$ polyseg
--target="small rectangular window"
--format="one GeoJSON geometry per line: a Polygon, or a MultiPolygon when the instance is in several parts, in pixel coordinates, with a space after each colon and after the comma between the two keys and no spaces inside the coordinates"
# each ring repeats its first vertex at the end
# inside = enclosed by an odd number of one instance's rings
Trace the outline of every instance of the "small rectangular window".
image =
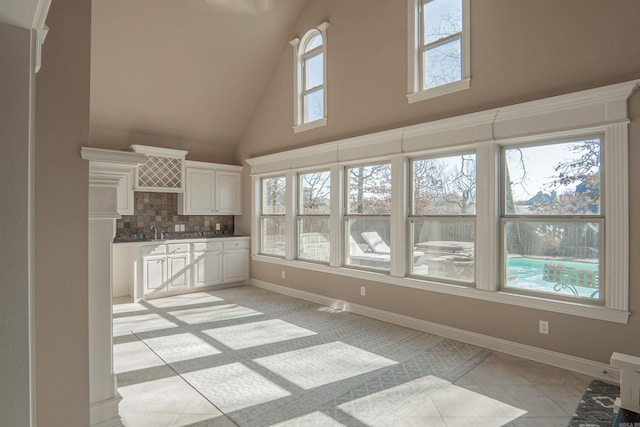
{"type": "Polygon", "coordinates": [[[411,165],[411,208],[410,227],[411,237],[409,250],[412,255],[411,272],[412,276],[469,283],[475,282],[475,268],[474,255],[475,251],[476,197],[476,155],[472,153],[412,160],[411,165]]]}
{"type": "Polygon", "coordinates": [[[462,79],[462,37],[463,17],[462,10],[463,4],[462,0],[422,0],[421,34],[423,42],[421,47],[422,55],[422,90],[447,84],[462,79]]]}
{"type": "Polygon", "coordinates": [[[285,176],[279,176],[277,177],[263,178],[261,181],[261,186],[260,249],[261,254],[284,257],[286,252],[286,229],[285,224],[286,202],[286,180],[285,176]]]}
{"type": "Polygon", "coordinates": [[[329,170],[299,174],[298,196],[297,235],[298,259],[329,264],[330,258],[330,233],[329,226],[330,204],[330,190],[331,176],[329,170]]]}
{"type": "Polygon", "coordinates": [[[469,17],[470,0],[408,0],[410,13],[409,18],[409,79],[408,94],[409,102],[415,102],[469,88],[470,77],[470,54],[469,17]]]}
{"type": "Polygon", "coordinates": [[[503,260],[503,288],[516,291],[543,293],[598,301],[602,298],[600,281],[602,260],[601,243],[604,230],[604,218],[601,213],[601,138],[589,138],[577,141],[548,143],[539,145],[503,148],[502,224],[503,260]]]}

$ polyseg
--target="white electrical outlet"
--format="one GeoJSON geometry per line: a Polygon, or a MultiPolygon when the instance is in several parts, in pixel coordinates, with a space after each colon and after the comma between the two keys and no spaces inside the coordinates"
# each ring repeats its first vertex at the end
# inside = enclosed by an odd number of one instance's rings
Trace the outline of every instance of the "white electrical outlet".
{"type": "Polygon", "coordinates": [[[216,231],[220,231],[221,227],[219,223],[216,223],[215,225],[215,229],[216,231]]]}
{"type": "Polygon", "coordinates": [[[549,323],[548,321],[540,320],[539,323],[539,333],[541,334],[548,335],[549,333],[549,323]]]}
{"type": "Polygon", "coordinates": [[[286,274],[284,270],[283,271],[282,269],[281,274],[282,279],[285,279],[286,278],[286,274]]]}
{"type": "Polygon", "coordinates": [[[179,230],[180,232],[180,226],[179,224],[175,224],[174,227],[174,231],[178,232],[179,230]]]}
{"type": "Polygon", "coordinates": [[[366,288],[365,286],[361,286],[360,290],[360,294],[361,296],[365,296],[366,294],[366,288]]]}

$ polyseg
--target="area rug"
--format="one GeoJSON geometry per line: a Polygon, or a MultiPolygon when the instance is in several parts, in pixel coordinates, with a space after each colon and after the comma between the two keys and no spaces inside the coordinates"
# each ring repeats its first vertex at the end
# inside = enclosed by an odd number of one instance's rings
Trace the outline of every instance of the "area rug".
{"type": "Polygon", "coordinates": [[[567,427],[610,427],[614,424],[615,416],[613,409],[615,400],[620,394],[619,387],[599,380],[593,380],[588,387],[567,427]]]}
{"type": "Polygon", "coordinates": [[[297,299],[250,287],[244,287],[211,292],[218,300],[196,306],[177,307],[173,306],[151,307],[155,314],[167,320],[173,327],[161,329],[132,331],[174,370],[209,401],[240,426],[296,426],[300,425],[387,426],[397,425],[399,419],[419,407],[432,394],[455,381],[482,361],[490,352],[481,348],[297,299]]]}

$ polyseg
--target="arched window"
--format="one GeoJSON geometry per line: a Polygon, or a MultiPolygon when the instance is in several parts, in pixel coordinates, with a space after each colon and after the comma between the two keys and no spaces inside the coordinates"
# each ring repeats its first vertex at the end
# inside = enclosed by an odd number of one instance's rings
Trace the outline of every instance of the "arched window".
{"type": "Polygon", "coordinates": [[[326,77],[326,29],[329,23],[324,23],[309,31],[301,38],[290,41],[294,48],[294,92],[295,96],[294,103],[294,131],[298,132],[325,125],[327,116],[326,101],[327,92],[326,77]]]}

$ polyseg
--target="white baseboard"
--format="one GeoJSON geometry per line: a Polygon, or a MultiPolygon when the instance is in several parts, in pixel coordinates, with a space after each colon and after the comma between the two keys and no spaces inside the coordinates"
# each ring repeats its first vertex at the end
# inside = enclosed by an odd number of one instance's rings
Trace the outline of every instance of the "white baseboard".
{"type": "Polygon", "coordinates": [[[91,427],[124,427],[118,412],[118,405],[122,398],[117,391],[116,394],[113,398],[90,404],[90,417],[91,427]]]}
{"type": "Polygon", "coordinates": [[[251,279],[251,285],[260,288],[323,305],[351,312],[368,317],[452,339],[530,360],[542,363],[604,380],[608,382],[619,383],[620,374],[619,369],[606,364],[510,341],[461,329],[439,324],[349,302],[337,300],[324,296],[295,289],[256,279],[251,279]]]}

